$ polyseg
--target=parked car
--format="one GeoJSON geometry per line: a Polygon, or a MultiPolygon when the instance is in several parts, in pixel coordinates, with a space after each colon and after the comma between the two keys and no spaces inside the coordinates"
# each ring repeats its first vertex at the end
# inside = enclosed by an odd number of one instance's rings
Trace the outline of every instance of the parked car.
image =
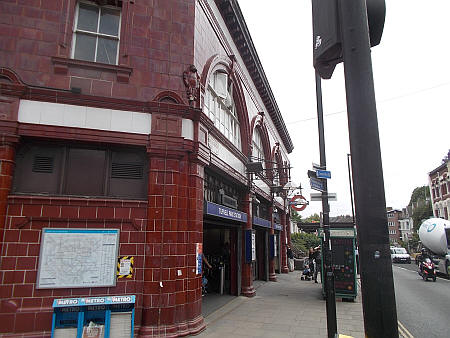
{"type": "Polygon", "coordinates": [[[405,248],[399,247],[392,247],[390,248],[391,254],[391,258],[393,263],[405,263],[410,264],[411,262],[411,257],[407,252],[405,248]]]}

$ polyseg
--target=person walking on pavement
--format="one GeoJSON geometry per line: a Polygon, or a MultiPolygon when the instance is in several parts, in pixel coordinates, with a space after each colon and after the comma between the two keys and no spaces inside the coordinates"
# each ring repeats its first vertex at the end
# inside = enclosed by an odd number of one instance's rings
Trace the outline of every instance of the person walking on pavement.
{"type": "Polygon", "coordinates": [[[315,263],[314,278],[315,283],[318,283],[317,278],[319,271],[321,271],[321,262],[322,260],[320,246],[316,246],[318,247],[314,248],[314,259],[315,263]]]}
{"type": "Polygon", "coordinates": [[[288,259],[289,271],[292,272],[294,271],[294,258],[293,253],[290,247],[291,246],[287,246],[287,255],[288,259]]]}
{"type": "Polygon", "coordinates": [[[309,249],[308,260],[309,258],[309,264],[311,272],[311,274],[313,274],[315,270],[314,261],[314,250],[311,246],[309,249]]]}

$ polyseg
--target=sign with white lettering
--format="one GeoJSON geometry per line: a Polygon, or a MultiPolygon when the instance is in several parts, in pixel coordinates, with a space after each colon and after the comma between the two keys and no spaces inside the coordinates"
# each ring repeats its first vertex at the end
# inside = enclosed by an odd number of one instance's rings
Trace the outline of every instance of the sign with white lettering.
{"type": "Polygon", "coordinates": [[[205,202],[205,206],[204,211],[207,215],[210,215],[228,219],[242,222],[246,222],[247,220],[247,214],[234,209],[217,204],[210,202],[205,202]]]}
{"type": "Polygon", "coordinates": [[[256,259],[256,233],[254,232],[252,232],[251,238],[251,242],[252,248],[251,246],[252,257],[252,261],[255,261],[256,259]]]}
{"type": "Polygon", "coordinates": [[[73,298],[59,299],[55,299],[53,303],[53,307],[70,307],[75,306],[100,305],[123,304],[135,303],[135,295],[125,295],[123,296],[117,296],[95,297],[73,298]]]}
{"type": "Polygon", "coordinates": [[[119,242],[119,229],[68,229],[44,228],[42,231],[38,273],[37,277],[36,288],[71,288],[102,287],[115,286],[116,280],[117,261],[119,242]]]}

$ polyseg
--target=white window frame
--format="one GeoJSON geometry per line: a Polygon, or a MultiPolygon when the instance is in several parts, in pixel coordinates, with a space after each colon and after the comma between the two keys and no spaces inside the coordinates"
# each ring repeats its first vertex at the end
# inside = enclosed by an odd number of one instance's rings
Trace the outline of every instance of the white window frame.
{"type": "Polygon", "coordinates": [[[113,65],[118,65],[119,59],[120,42],[120,38],[122,18],[122,10],[120,7],[116,7],[107,5],[103,6],[100,6],[93,2],[89,1],[78,1],[76,7],[74,23],[71,54],[71,58],[75,60],[75,48],[76,44],[77,34],[83,34],[96,37],[95,53],[94,60],[81,60],[89,62],[101,63],[96,61],[97,57],[98,47],[98,38],[101,37],[117,41],[117,45],[116,58],[115,63],[110,63],[113,65]],[[97,32],[93,32],[89,31],[81,30],[77,28],[78,24],[79,14],[79,7],[81,3],[93,6],[99,8],[99,13],[97,23],[97,32]],[[101,15],[101,10],[104,8],[111,9],[119,11],[119,18],[118,35],[116,36],[105,34],[99,32],[99,28],[101,15]]]}
{"type": "Polygon", "coordinates": [[[252,153],[252,155],[255,159],[255,161],[261,161],[262,163],[263,168],[265,168],[266,167],[265,162],[265,158],[262,140],[262,136],[260,131],[259,128],[255,128],[253,132],[252,141],[253,148],[252,153]]]}
{"type": "Polygon", "coordinates": [[[232,83],[228,83],[228,75],[217,69],[211,76],[207,86],[204,102],[204,112],[213,122],[216,128],[237,148],[241,151],[241,145],[240,124],[237,115],[236,107],[232,95],[232,83]],[[217,83],[223,83],[224,79],[227,81],[227,91],[226,96],[222,93],[218,93],[215,88],[217,83]]]}

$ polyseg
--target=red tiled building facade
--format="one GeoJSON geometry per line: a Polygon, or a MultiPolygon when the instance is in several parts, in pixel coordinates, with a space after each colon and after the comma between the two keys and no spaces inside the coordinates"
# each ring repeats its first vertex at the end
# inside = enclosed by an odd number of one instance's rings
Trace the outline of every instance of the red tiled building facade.
{"type": "Polygon", "coordinates": [[[205,327],[202,315],[202,278],[196,269],[197,245],[203,243],[203,252],[211,263],[225,265],[225,292],[234,295],[254,296],[253,279],[276,280],[276,273],[287,272],[285,246],[289,239],[287,204],[283,193],[273,191],[288,182],[289,155],[293,146],[255,50],[237,2],[233,0],[53,0],[6,0],[0,2],[0,285],[0,336],[50,336],[54,299],[111,295],[136,295],[134,326],[136,336],[182,336],[199,332],[205,327]],[[87,287],[37,287],[43,233],[44,229],[119,229],[118,256],[134,257],[132,277],[116,279],[115,286],[87,287]],[[246,166],[249,160],[263,163],[265,175],[250,173],[246,166]],[[249,256],[248,237],[257,245],[249,256]]]}
{"type": "Polygon", "coordinates": [[[443,160],[441,165],[436,168],[429,173],[429,183],[430,195],[432,196],[432,200],[433,216],[441,218],[448,220],[450,219],[450,178],[449,174],[450,164],[450,150],[447,156],[443,160]]]}

